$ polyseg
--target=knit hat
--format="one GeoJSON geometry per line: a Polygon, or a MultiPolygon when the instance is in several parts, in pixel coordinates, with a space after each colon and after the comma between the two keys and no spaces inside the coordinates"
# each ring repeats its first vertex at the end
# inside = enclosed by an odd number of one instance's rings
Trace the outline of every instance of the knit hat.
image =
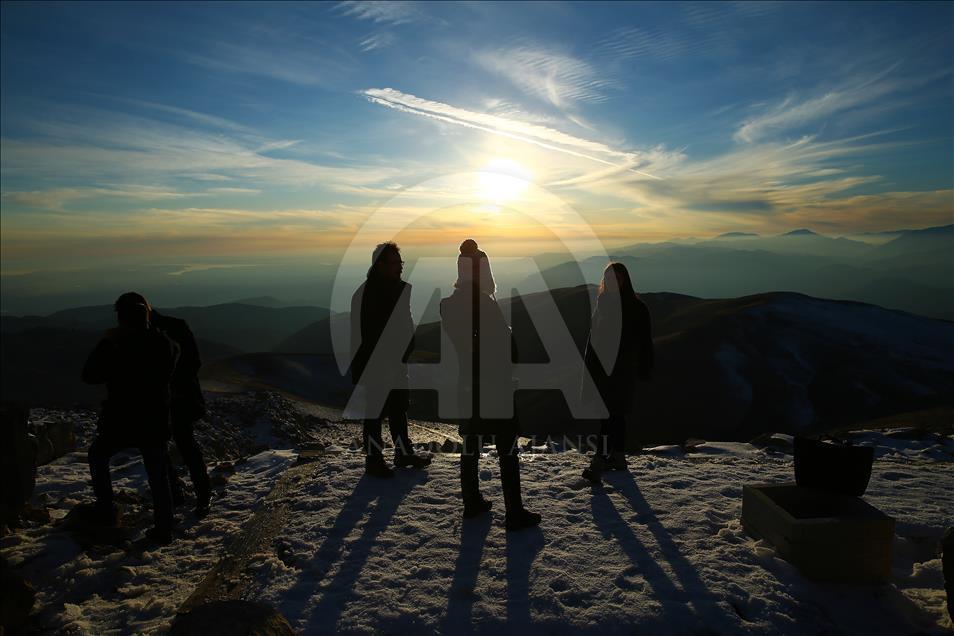
{"type": "Polygon", "coordinates": [[[460,245],[460,254],[457,261],[458,269],[458,279],[454,286],[459,288],[469,286],[473,279],[475,258],[479,263],[480,290],[489,295],[493,296],[497,289],[490,263],[486,253],[479,249],[477,243],[472,239],[467,239],[460,245]]]}

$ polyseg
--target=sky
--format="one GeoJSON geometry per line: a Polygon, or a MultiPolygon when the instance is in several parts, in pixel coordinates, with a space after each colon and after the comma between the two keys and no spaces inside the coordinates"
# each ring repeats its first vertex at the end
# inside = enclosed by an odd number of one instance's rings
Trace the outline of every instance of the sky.
{"type": "Polygon", "coordinates": [[[774,234],[804,227],[836,236],[950,224],[954,215],[954,107],[952,101],[954,6],[950,3],[319,3],[3,3],[0,141],[0,259],[4,276],[105,267],[164,266],[170,274],[299,258],[332,264],[377,211],[408,221],[394,239],[421,252],[445,252],[470,235],[512,255],[543,250],[560,236],[593,233],[607,246],[743,231],[774,234]]]}

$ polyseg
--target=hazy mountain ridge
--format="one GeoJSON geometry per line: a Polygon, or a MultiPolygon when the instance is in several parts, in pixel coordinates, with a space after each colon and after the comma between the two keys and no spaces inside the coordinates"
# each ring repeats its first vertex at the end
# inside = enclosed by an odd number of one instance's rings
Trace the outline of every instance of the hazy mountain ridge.
{"type": "MultiPolygon", "coordinates": [[[[193,306],[166,308],[158,307],[159,312],[187,320],[196,337],[221,343],[238,351],[267,351],[291,334],[309,324],[328,316],[329,312],[326,308],[312,306],[292,307],[269,307],[258,305],[235,303],[227,303],[203,307],[193,306]]],[[[56,312],[48,316],[0,317],[0,330],[6,335],[37,327],[53,327],[99,331],[115,326],[115,313],[110,305],[100,305],[74,308],[56,312]]]]}
{"type": "MultiPolygon", "coordinates": [[[[706,299],[670,293],[648,293],[640,295],[652,311],[658,364],[653,382],[633,387],[636,398],[632,434],[644,442],[674,441],[690,437],[747,439],[768,429],[793,432],[832,427],[888,415],[954,403],[954,324],[857,302],[824,300],[789,292],[778,292],[726,299],[706,299]]],[[[208,383],[224,377],[232,386],[261,388],[266,376],[268,385],[309,399],[348,394],[349,380],[340,373],[332,356],[329,320],[312,325],[296,335],[305,355],[261,354],[219,361],[217,369],[203,373],[208,383]]],[[[560,395],[545,391],[522,391],[517,395],[525,433],[589,431],[593,423],[573,421],[560,395]]],[[[551,296],[580,351],[587,337],[595,285],[553,290],[551,296]]],[[[501,301],[511,319],[522,362],[545,362],[548,358],[530,320],[527,306],[543,300],[543,292],[501,301]]],[[[440,354],[440,323],[418,325],[414,360],[436,362],[440,354]]],[[[436,395],[424,392],[416,397],[411,411],[419,418],[437,419],[436,395]]],[[[550,369],[554,376],[578,382],[580,366],[550,369]]],[[[412,373],[437,373],[424,365],[412,373]]],[[[332,319],[347,320],[348,314],[338,314],[332,319]]]]}

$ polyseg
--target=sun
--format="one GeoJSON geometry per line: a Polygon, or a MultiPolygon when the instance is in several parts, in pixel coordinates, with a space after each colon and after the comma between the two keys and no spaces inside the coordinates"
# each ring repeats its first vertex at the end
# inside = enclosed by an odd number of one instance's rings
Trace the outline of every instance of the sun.
{"type": "Polygon", "coordinates": [[[476,184],[476,193],[479,198],[497,204],[501,204],[517,198],[527,190],[532,180],[533,175],[529,169],[512,159],[498,157],[492,159],[477,173],[476,184]]]}

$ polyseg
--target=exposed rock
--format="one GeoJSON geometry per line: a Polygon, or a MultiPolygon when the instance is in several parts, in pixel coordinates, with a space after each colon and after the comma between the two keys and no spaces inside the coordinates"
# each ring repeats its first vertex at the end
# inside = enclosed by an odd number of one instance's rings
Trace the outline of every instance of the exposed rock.
{"type": "Polygon", "coordinates": [[[263,604],[240,600],[212,602],[198,607],[187,613],[179,616],[173,623],[169,632],[170,636],[290,636],[296,633],[285,618],[273,608],[263,604]]]}
{"type": "Polygon", "coordinates": [[[100,518],[92,504],[79,504],[72,509],[60,523],[62,527],[81,548],[86,549],[96,546],[116,546],[125,547],[129,545],[133,536],[137,531],[137,526],[145,524],[146,514],[141,514],[142,520],[115,505],[116,524],[110,524],[100,518]]]}
{"type": "Polygon", "coordinates": [[[19,514],[23,507],[29,500],[35,487],[36,477],[35,457],[36,450],[28,431],[28,410],[21,406],[10,402],[1,402],[0,408],[0,470],[0,526],[11,527],[15,525],[19,514]]]}
{"type": "Polygon", "coordinates": [[[37,419],[31,411],[30,426],[31,432],[37,440],[36,466],[44,465],[76,449],[77,445],[73,422],[65,416],[51,419],[37,419]]]}
{"type": "Polygon", "coordinates": [[[794,437],[787,434],[766,432],[759,435],[750,441],[751,445],[766,448],[770,448],[791,453],[792,451],[794,437]]]}
{"type": "Polygon", "coordinates": [[[35,590],[29,582],[13,570],[5,560],[0,559],[0,633],[12,635],[27,634],[28,630],[29,615],[35,602],[35,590]]]}
{"type": "Polygon", "coordinates": [[[445,439],[444,443],[441,446],[440,450],[444,453],[461,453],[462,449],[461,443],[449,439],[445,439]]]}

